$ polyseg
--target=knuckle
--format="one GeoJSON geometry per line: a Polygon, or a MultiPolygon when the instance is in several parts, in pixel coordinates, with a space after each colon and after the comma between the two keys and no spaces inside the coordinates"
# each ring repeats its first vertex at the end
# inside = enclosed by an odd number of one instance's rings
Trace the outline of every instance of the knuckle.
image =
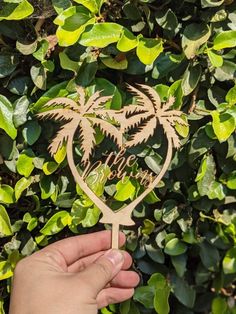
{"type": "Polygon", "coordinates": [[[111,276],[112,271],[110,267],[110,265],[103,263],[97,263],[98,272],[102,274],[104,277],[109,279],[111,276]]]}

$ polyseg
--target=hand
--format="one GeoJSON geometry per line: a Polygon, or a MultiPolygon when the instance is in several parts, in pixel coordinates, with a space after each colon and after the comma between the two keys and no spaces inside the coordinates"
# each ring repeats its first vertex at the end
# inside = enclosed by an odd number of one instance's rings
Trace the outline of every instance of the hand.
{"type": "MultiPolygon", "coordinates": [[[[93,314],[97,313],[98,309],[108,305],[108,304],[121,302],[131,298],[134,292],[134,287],[139,283],[139,277],[135,272],[126,270],[131,267],[132,261],[131,257],[126,251],[113,250],[109,250],[111,243],[111,235],[110,231],[102,231],[96,233],[68,238],[52,244],[22,260],[17,264],[14,275],[13,286],[10,305],[10,314],[93,314]]],[[[123,245],[125,241],[125,235],[120,232],[120,244],[123,245]]]]}

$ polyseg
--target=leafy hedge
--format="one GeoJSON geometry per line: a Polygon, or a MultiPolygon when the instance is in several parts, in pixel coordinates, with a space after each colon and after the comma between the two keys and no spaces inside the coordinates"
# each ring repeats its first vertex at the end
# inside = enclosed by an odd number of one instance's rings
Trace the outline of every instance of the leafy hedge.
{"type": "MultiPolygon", "coordinates": [[[[236,63],[236,3],[232,0],[160,0],[105,1],[99,0],[4,0],[0,4],[0,229],[0,313],[7,312],[12,273],[18,260],[53,241],[75,234],[91,232],[104,228],[98,223],[100,211],[74,183],[66,160],[64,146],[52,159],[47,150],[48,143],[55,131],[56,126],[50,122],[39,121],[35,115],[48,100],[58,96],[76,98],[75,85],[84,86],[89,96],[96,90],[103,90],[103,95],[113,95],[113,100],[109,104],[109,108],[118,109],[130,99],[124,83],[144,83],[154,87],[164,102],[171,96],[175,96],[174,108],[183,110],[188,117],[189,131],[184,127],[179,131],[183,137],[181,149],[176,152],[168,172],[156,190],[132,213],[137,226],[125,230],[128,240],[127,249],[132,252],[136,268],[141,274],[141,286],[137,289],[133,300],[104,309],[102,313],[136,314],[140,313],[179,314],[203,313],[228,314],[236,313],[235,296],[236,262],[236,138],[235,134],[236,118],[236,90],[235,83],[236,63]]],[[[139,155],[140,163],[144,163],[154,171],[159,171],[161,159],[159,150],[161,139],[157,137],[155,142],[149,142],[139,155]]],[[[97,129],[97,145],[108,145],[97,129]]],[[[131,191],[126,189],[120,199],[129,200],[131,191]]],[[[96,193],[101,195],[110,188],[108,184],[96,193]]],[[[79,155],[79,143],[75,142],[76,150],[79,155]]]]}

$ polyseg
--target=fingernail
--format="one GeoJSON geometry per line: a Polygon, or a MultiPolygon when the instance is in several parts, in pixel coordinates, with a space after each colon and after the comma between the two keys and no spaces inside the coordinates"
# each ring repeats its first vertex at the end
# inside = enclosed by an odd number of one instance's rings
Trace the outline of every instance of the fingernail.
{"type": "Polygon", "coordinates": [[[121,264],[122,266],[124,259],[124,257],[122,253],[120,252],[122,251],[112,249],[112,250],[107,251],[104,255],[104,257],[105,257],[111,261],[114,266],[117,266],[121,264]]]}

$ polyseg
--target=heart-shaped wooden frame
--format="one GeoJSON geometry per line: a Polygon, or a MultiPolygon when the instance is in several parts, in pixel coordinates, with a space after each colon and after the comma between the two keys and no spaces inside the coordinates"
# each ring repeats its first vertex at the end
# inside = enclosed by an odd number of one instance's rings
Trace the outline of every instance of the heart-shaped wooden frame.
{"type": "Polygon", "coordinates": [[[157,185],[163,177],[168,168],[172,158],[172,152],[174,147],[179,147],[180,143],[174,127],[176,123],[186,125],[186,122],[181,118],[182,112],[171,108],[175,100],[172,96],[168,101],[162,105],[158,93],[150,87],[145,85],[138,85],[142,91],[128,85],[128,89],[136,98],[136,104],[126,106],[120,110],[105,110],[101,105],[106,103],[113,97],[109,96],[101,96],[99,91],[94,94],[86,101],[85,91],[82,87],[77,87],[77,91],[79,96],[79,104],[70,98],[60,97],[51,100],[44,105],[41,112],[36,115],[40,118],[50,118],[56,121],[66,121],[67,123],[58,131],[57,135],[50,145],[50,151],[53,156],[64,142],[67,141],[67,158],[70,169],[76,182],[80,187],[101,211],[103,215],[100,222],[105,223],[112,224],[112,248],[118,248],[119,225],[129,226],[135,224],[131,217],[133,209],[157,186],[157,185]],[[73,139],[79,125],[83,130],[85,134],[82,134],[81,143],[83,154],[81,161],[82,165],[88,163],[92,152],[92,147],[94,143],[94,126],[99,126],[105,135],[110,135],[116,143],[120,149],[126,147],[132,147],[147,141],[153,134],[159,124],[163,127],[168,143],[165,161],[160,172],[142,193],[129,204],[118,211],[114,211],[99,197],[92,191],[78,171],[73,159],[73,139]],[[123,135],[131,128],[136,128],[137,130],[126,143],[123,143],[123,135]],[[108,118],[119,124],[119,129],[106,120],[108,118]],[[142,123],[143,127],[139,128],[142,123]]]}

